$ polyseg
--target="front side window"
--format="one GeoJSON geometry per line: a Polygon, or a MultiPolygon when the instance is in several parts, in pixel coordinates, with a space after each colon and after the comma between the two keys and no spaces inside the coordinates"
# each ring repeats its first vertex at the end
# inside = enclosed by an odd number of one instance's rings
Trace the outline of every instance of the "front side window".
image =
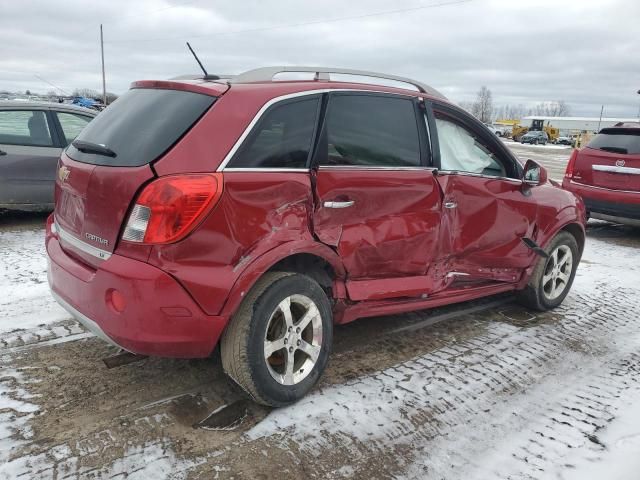
{"type": "Polygon", "coordinates": [[[92,117],[71,113],[61,112],[57,112],[57,116],[63,131],[64,136],[66,141],[66,145],[70,144],[79,134],[82,130],[92,119],[92,117]]]}
{"type": "Polygon", "coordinates": [[[339,94],[332,97],[325,122],[328,147],[327,155],[320,159],[320,165],[406,167],[415,167],[421,165],[419,136],[413,100],[395,96],[369,95],[347,95],[339,94]]]}
{"type": "Polygon", "coordinates": [[[45,112],[40,110],[33,111],[23,110],[16,110],[12,111],[0,111],[0,144],[49,147],[53,146],[53,142],[45,112]]]}
{"type": "Polygon", "coordinates": [[[437,113],[436,120],[440,151],[440,169],[446,171],[465,172],[500,177],[506,176],[504,167],[497,159],[495,155],[480,139],[464,126],[450,118],[437,113]]]}
{"type": "Polygon", "coordinates": [[[274,106],[263,116],[240,149],[229,164],[229,168],[283,168],[302,169],[306,168],[312,144],[312,140],[320,101],[319,96],[309,99],[299,100],[278,104],[274,106]]]}

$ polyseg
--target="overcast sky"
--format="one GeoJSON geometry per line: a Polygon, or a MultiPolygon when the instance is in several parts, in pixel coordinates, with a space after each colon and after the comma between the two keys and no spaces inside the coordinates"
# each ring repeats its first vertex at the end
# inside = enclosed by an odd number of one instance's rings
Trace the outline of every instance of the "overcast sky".
{"type": "Polygon", "coordinates": [[[544,101],[565,99],[575,115],[598,116],[603,103],[605,116],[637,116],[640,103],[640,0],[457,0],[369,0],[363,1],[325,0],[321,2],[298,0],[41,0],[0,0],[0,90],[47,92],[53,89],[45,80],[70,93],[76,86],[101,90],[99,24],[104,23],[107,90],[122,94],[133,80],[165,78],[199,71],[184,42],[189,40],[211,73],[235,73],[261,66],[286,64],[336,66],[372,70],[412,77],[432,85],[456,102],[472,100],[482,84],[492,91],[495,104],[534,104],[544,101]]]}

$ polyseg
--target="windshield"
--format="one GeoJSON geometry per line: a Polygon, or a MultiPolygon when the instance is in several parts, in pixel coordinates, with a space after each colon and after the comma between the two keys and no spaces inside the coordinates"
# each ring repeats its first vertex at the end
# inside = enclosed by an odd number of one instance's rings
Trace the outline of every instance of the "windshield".
{"type": "Polygon", "coordinates": [[[132,89],[122,96],[94,119],[78,136],[66,152],[72,159],[85,163],[108,166],[140,166],[152,162],[163,154],[182,137],[215,101],[215,97],[186,91],[153,89],[132,89]]]}
{"type": "Polygon", "coordinates": [[[593,149],[608,151],[615,153],[623,154],[636,155],[640,154],[640,128],[618,129],[603,129],[599,134],[595,136],[587,146],[593,149]]]}

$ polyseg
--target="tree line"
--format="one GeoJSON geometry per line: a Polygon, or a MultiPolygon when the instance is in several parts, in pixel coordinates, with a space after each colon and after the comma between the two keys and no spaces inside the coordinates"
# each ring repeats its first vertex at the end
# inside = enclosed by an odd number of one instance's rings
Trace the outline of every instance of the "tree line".
{"type": "Polygon", "coordinates": [[[563,100],[553,101],[547,101],[539,103],[533,107],[527,107],[522,104],[513,105],[507,104],[494,107],[491,90],[483,85],[478,92],[474,101],[470,101],[460,102],[459,106],[466,110],[484,123],[490,123],[497,119],[520,119],[526,116],[569,116],[571,113],[569,105],[563,100]]]}

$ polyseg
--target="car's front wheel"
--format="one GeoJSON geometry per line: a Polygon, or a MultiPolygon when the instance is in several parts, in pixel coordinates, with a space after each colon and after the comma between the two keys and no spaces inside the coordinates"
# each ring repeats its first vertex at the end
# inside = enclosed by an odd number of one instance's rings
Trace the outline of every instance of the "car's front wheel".
{"type": "Polygon", "coordinates": [[[560,232],[551,242],[545,250],[548,256],[547,258],[541,257],[526,288],[518,293],[518,301],[528,307],[542,311],[554,308],[561,304],[571,288],[580,258],[580,251],[574,236],[567,232],[560,232]]]}
{"type": "Polygon", "coordinates": [[[331,305],[326,294],[317,282],[305,275],[286,272],[269,272],[261,278],[243,301],[227,328],[221,340],[221,354],[224,371],[257,402],[269,406],[283,406],[299,400],[317,383],[327,364],[332,342],[333,323],[331,305]]]}

